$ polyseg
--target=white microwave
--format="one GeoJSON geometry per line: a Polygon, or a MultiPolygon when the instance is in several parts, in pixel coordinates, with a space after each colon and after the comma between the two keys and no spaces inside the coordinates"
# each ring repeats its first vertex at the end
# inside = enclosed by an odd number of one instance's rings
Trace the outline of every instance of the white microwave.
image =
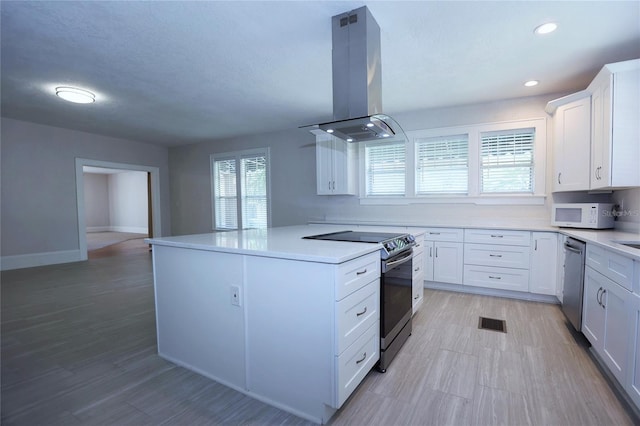
{"type": "Polygon", "coordinates": [[[560,227],[584,228],[591,229],[606,229],[614,227],[614,219],[613,204],[599,203],[568,203],[564,204],[553,204],[552,211],[552,225],[560,227]]]}

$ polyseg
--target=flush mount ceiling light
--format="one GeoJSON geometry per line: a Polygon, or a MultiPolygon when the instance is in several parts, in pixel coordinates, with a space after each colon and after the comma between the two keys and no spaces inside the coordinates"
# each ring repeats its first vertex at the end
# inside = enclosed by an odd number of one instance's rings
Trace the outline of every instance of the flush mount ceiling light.
{"type": "Polygon", "coordinates": [[[531,80],[524,83],[524,86],[528,87],[532,87],[538,85],[539,83],[539,81],[537,80],[531,80]]]}
{"type": "Polygon", "coordinates": [[[535,34],[542,35],[550,33],[556,30],[557,28],[558,27],[556,23],[550,22],[549,23],[545,23],[535,28],[534,31],[535,34]]]}
{"type": "Polygon", "coordinates": [[[91,92],[81,89],[73,87],[63,86],[55,87],[56,95],[65,100],[70,102],[86,104],[95,102],[95,95],[91,92]]]}

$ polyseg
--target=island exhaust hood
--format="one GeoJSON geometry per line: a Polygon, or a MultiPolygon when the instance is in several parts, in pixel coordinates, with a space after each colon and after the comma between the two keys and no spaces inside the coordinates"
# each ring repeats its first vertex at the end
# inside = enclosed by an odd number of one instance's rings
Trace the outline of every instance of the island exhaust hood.
{"type": "Polygon", "coordinates": [[[387,139],[406,138],[403,131],[396,121],[382,113],[380,28],[367,7],[363,7],[332,17],[332,65],[333,87],[333,115],[334,121],[318,124],[317,128],[349,142],[360,142],[387,139]]]}

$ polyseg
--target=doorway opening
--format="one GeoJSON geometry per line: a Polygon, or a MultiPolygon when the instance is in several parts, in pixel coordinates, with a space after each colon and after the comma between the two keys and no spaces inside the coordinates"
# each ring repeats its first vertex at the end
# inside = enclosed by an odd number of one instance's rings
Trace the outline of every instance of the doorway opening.
{"type": "Polygon", "coordinates": [[[147,237],[160,236],[159,169],[154,167],[76,158],[76,170],[79,244],[81,260],[115,255],[148,249],[143,240],[147,237]]]}

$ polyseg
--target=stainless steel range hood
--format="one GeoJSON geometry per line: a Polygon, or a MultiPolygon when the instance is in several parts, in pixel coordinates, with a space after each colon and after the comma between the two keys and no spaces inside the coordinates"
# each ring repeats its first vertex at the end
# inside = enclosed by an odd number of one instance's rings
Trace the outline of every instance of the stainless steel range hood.
{"type": "Polygon", "coordinates": [[[398,123],[390,117],[382,113],[380,29],[367,7],[363,7],[332,17],[333,121],[317,124],[318,128],[327,132],[348,142],[357,142],[388,139],[405,138],[404,133],[398,123]]]}

